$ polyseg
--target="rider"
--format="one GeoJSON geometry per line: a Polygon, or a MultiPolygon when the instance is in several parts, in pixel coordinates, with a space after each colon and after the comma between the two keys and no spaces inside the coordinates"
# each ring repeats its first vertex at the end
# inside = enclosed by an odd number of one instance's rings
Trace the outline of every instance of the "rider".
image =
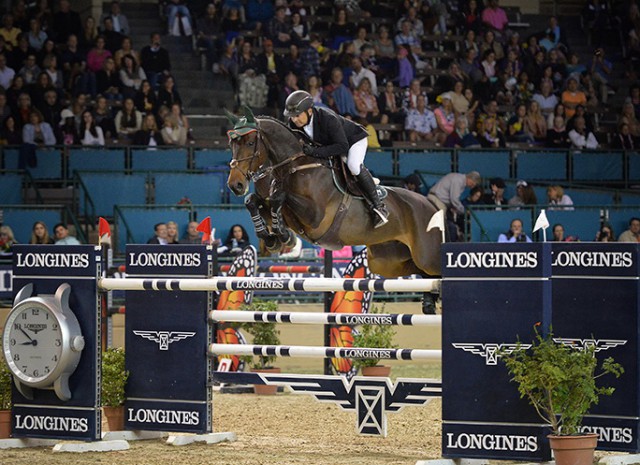
{"type": "Polygon", "coordinates": [[[388,213],[386,207],[379,197],[373,177],[363,164],[368,145],[367,132],[363,127],[345,118],[326,108],[314,107],[313,97],[307,91],[299,90],[291,94],[286,98],[284,116],[289,119],[290,127],[303,130],[310,140],[319,144],[319,146],[303,145],[303,152],[307,155],[318,158],[330,158],[336,156],[342,156],[347,152],[347,166],[358,182],[372,213],[375,228],[382,226],[388,222],[388,213]]]}

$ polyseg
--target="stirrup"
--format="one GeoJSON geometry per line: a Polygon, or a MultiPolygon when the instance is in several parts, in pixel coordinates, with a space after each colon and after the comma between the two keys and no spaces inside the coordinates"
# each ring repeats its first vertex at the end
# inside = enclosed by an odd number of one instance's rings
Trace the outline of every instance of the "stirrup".
{"type": "Polygon", "coordinates": [[[374,229],[381,227],[388,223],[389,221],[385,212],[380,208],[375,207],[371,210],[374,214],[374,229]]]}

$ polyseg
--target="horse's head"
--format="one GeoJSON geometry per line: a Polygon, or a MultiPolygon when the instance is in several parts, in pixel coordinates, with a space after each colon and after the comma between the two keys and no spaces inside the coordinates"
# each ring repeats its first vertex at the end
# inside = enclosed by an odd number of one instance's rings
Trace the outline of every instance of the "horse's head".
{"type": "Polygon", "coordinates": [[[227,117],[233,125],[233,129],[228,130],[229,142],[232,153],[232,159],[230,162],[230,172],[227,183],[228,187],[235,195],[240,196],[248,194],[249,183],[253,180],[254,176],[266,162],[266,151],[264,145],[261,144],[260,127],[251,110],[245,106],[245,116],[238,117],[226,111],[227,117]]]}

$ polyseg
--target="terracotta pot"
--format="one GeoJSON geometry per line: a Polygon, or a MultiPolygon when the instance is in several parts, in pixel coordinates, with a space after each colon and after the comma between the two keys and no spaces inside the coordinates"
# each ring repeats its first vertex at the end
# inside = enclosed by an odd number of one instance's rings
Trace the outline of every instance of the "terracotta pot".
{"type": "MultiPolygon", "coordinates": [[[[276,395],[278,386],[274,385],[254,385],[254,393],[258,395],[276,395]]],[[[253,369],[252,367],[251,372],[258,373],[280,373],[282,369],[274,367],[273,368],[253,369]]]]}
{"type": "Polygon", "coordinates": [[[102,408],[104,416],[106,420],[108,429],[110,431],[124,431],[124,412],[125,414],[124,406],[113,407],[103,406],[102,408]]]}
{"type": "Polygon", "coordinates": [[[12,425],[11,410],[0,410],[0,439],[5,439],[11,437],[12,425]]]}
{"type": "Polygon", "coordinates": [[[378,377],[389,377],[390,372],[392,367],[386,366],[377,365],[372,367],[363,367],[361,370],[363,376],[378,377]]]}
{"type": "Polygon", "coordinates": [[[594,451],[597,445],[598,438],[597,434],[585,434],[583,435],[560,436],[554,435],[548,435],[550,445],[553,451],[556,465],[592,465],[594,458],[594,451]]]}

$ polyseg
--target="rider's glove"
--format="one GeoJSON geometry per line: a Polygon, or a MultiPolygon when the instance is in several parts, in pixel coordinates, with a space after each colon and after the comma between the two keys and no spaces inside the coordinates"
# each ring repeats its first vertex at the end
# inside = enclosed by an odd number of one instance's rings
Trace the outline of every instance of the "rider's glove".
{"type": "Polygon", "coordinates": [[[304,145],[303,146],[303,152],[305,155],[312,156],[314,155],[314,147],[310,145],[306,144],[304,145]]]}

